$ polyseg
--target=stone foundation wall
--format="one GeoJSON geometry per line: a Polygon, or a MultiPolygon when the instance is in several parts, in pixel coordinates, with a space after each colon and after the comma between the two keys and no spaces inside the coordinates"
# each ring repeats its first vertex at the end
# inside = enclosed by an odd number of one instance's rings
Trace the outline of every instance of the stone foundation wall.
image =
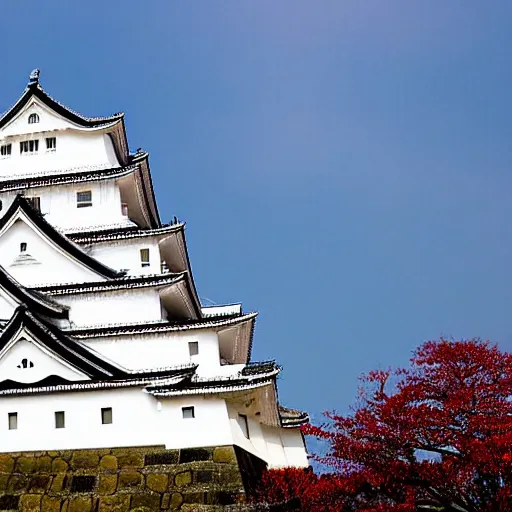
{"type": "Polygon", "coordinates": [[[0,511],[47,512],[145,512],[167,510],[197,511],[232,510],[242,510],[245,499],[245,487],[249,486],[249,481],[262,466],[262,461],[232,446],[172,450],[156,447],[37,452],[0,454],[0,511]]]}

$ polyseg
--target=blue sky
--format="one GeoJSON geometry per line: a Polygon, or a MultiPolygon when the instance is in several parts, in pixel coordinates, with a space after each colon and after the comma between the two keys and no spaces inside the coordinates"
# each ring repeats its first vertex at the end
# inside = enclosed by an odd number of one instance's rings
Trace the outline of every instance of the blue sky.
{"type": "Polygon", "coordinates": [[[41,82],[48,92],[67,105],[89,116],[126,111],[130,147],[148,149],[161,216],[166,222],[176,215],[187,222],[189,248],[199,293],[207,304],[243,301],[245,310],[260,310],[254,345],[254,359],[276,358],[284,367],[279,392],[284,404],[309,410],[316,421],[325,408],[345,411],[355,396],[358,375],[371,369],[406,363],[412,350],[423,341],[443,336],[489,338],[508,351],[512,344],[512,292],[510,268],[512,260],[512,101],[512,4],[509,0],[391,1],[363,0],[303,1],[94,1],[47,1],[6,2],[2,10],[2,61],[0,87],[0,110],[5,110],[20,96],[32,68],[41,67],[41,82]]]}

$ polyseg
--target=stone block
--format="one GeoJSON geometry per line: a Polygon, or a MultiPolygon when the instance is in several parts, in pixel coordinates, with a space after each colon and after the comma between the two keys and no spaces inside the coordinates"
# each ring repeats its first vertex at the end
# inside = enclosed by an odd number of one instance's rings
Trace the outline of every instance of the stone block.
{"type": "Polygon", "coordinates": [[[179,457],[179,450],[168,450],[163,452],[158,452],[147,454],[145,455],[144,462],[145,466],[160,465],[173,465],[178,463],[179,457]]]}
{"type": "Polygon", "coordinates": [[[11,476],[8,485],[8,491],[13,492],[25,491],[27,489],[29,481],[27,477],[23,475],[16,474],[11,476]]]}
{"type": "Polygon", "coordinates": [[[118,489],[124,489],[128,488],[137,487],[141,484],[142,479],[142,475],[136,471],[127,471],[119,474],[118,489]]]}
{"type": "Polygon", "coordinates": [[[180,492],[175,492],[170,496],[169,509],[172,510],[178,510],[181,506],[183,503],[183,496],[180,492]]]}
{"type": "Polygon", "coordinates": [[[94,490],[96,483],[96,476],[92,475],[74,475],[71,480],[70,493],[88,492],[92,492],[94,490]]]}
{"type": "Polygon", "coordinates": [[[10,495],[2,495],[4,496],[0,496],[0,510],[18,510],[18,508],[20,496],[10,495]]]}
{"type": "Polygon", "coordinates": [[[226,468],[218,474],[216,479],[219,484],[223,486],[231,486],[229,487],[237,486],[241,486],[243,485],[240,471],[236,469],[226,468]]]}
{"type": "Polygon", "coordinates": [[[127,468],[142,468],[144,465],[144,458],[143,454],[135,452],[136,451],[131,451],[117,456],[118,467],[122,469],[127,468]]]}
{"type": "Polygon", "coordinates": [[[8,488],[8,483],[10,476],[10,474],[6,473],[0,473],[0,493],[4,493],[8,488]]]}
{"type": "Polygon", "coordinates": [[[174,482],[176,486],[181,487],[188,485],[192,482],[192,475],[191,471],[185,471],[177,474],[175,476],[174,482]]]}
{"type": "Polygon", "coordinates": [[[20,497],[19,508],[20,512],[40,512],[41,504],[41,500],[42,496],[37,494],[25,494],[20,497]]]}
{"type": "Polygon", "coordinates": [[[104,455],[101,459],[100,464],[100,468],[105,471],[116,471],[118,468],[118,462],[116,456],[110,455],[104,455]]]}
{"type": "Polygon", "coordinates": [[[136,494],[132,496],[131,502],[131,506],[132,510],[138,508],[145,508],[151,511],[156,511],[160,509],[160,495],[156,494],[136,494]]]}
{"type": "Polygon", "coordinates": [[[181,449],[179,457],[179,463],[186,463],[200,461],[205,461],[210,460],[210,456],[211,454],[210,450],[203,448],[190,448],[186,449],[181,449]]]}
{"type": "Polygon", "coordinates": [[[117,479],[118,479],[117,475],[100,475],[99,481],[98,492],[101,495],[110,495],[115,493],[117,489],[117,479]]]}
{"type": "Polygon", "coordinates": [[[213,479],[213,475],[212,471],[199,470],[201,471],[195,471],[195,477],[196,475],[195,481],[198,483],[208,483],[212,481],[213,479]]]}
{"type": "Polygon", "coordinates": [[[7,454],[0,454],[0,472],[3,473],[10,473],[14,469],[14,465],[15,463],[14,459],[11,455],[7,454]]]}
{"type": "Polygon", "coordinates": [[[191,492],[183,495],[183,502],[189,504],[204,504],[205,502],[205,493],[203,492],[191,492]]]}
{"type": "Polygon", "coordinates": [[[125,495],[120,494],[113,496],[106,496],[100,497],[99,504],[98,512],[128,512],[129,508],[130,500],[130,495],[125,495]]]}
{"type": "Polygon", "coordinates": [[[93,510],[92,505],[92,501],[91,497],[81,496],[79,497],[70,497],[68,504],[68,512],[90,512],[93,510]]]}
{"type": "Polygon", "coordinates": [[[146,475],[146,485],[149,490],[161,493],[165,492],[167,488],[168,484],[168,474],[151,473],[146,475]]]}
{"type": "Polygon", "coordinates": [[[25,474],[29,474],[34,472],[36,468],[36,460],[34,457],[30,457],[22,456],[17,459],[16,468],[16,472],[25,474]]]}
{"type": "Polygon", "coordinates": [[[235,456],[234,450],[232,446],[225,446],[223,447],[216,447],[213,452],[213,458],[214,462],[219,463],[237,463],[236,454],[235,456]]]}
{"type": "Polygon", "coordinates": [[[50,485],[51,481],[51,477],[47,475],[35,475],[30,479],[29,488],[29,492],[34,493],[44,493],[50,485]]]}
{"type": "Polygon", "coordinates": [[[71,459],[71,466],[74,470],[87,469],[97,469],[99,462],[99,456],[96,452],[92,451],[75,451],[71,459]]]}
{"type": "Polygon", "coordinates": [[[168,509],[169,507],[170,501],[170,497],[171,497],[169,493],[165,493],[162,495],[161,502],[161,509],[168,509]]]}
{"type": "Polygon", "coordinates": [[[59,457],[53,460],[52,465],[52,472],[54,473],[58,473],[65,472],[68,468],[68,463],[63,459],[59,457]]]}
{"type": "Polygon", "coordinates": [[[42,456],[36,459],[36,470],[37,472],[48,473],[52,471],[52,458],[48,456],[42,456]]]}
{"type": "Polygon", "coordinates": [[[60,512],[61,508],[61,499],[57,497],[53,497],[47,496],[46,495],[42,497],[41,508],[41,512],[60,512]]]}
{"type": "Polygon", "coordinates": [[[67,475],[64,473],[59,473],[53,477],[52,483],[50,488],[52,492],[59,492],[63,490],[65,488],[67,480],[67,475]]]}

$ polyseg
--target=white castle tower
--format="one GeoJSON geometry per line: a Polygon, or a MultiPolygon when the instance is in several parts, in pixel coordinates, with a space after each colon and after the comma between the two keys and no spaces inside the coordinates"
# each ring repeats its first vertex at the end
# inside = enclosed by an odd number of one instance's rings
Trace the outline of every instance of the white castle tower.
{"type": "Polygon", "coordinates": [[[300,425],[308,420],[306,414],[280,406],[275,381],[281,369],[273,362],[250,362],[256,313],[243,313],[240,304],[215,307],[201,307],[192,275],[183,223],[161,224],[155,200],[147,153],[139,150],[134,154],[129,153],[123,113],[103,118],[87,118],[58,103],[42,89],[37,69],[19,100],[0,119],[0,448],[1,452],[163,445],[170,449],[233,444],[262,459],[271,467],[308,466],[307,457],[300,425]]]}

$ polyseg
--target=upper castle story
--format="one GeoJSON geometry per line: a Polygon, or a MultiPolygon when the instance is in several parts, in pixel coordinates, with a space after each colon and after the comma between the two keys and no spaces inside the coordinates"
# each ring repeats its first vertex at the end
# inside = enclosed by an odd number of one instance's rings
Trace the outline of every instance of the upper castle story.
{"type": "Polygon", "coordinates": [[[160,228],[161,224],[155,200],[147,153],[140,151],[134,154],[129,153],[123,114],[119,113],[109,117],[93,118],[85,117],[64,106],[47,94],[39,82],[39,71],[35,70],[30,77],[30,81],[19,100],[0,117],[0,217],[7,210],[18,194],[22,194],[31,200],[50,223],[65,232],[86,231],[116,227],[137,226],[141,228],[160,228]]]}
{"type": "Polygon", "coordinates": [[[31,79],[21,97],[0,119],[0,178],[12,178],[56,173],[66,171],[77,172],[81,169],[106,169],[127,165],[129,158],[124,129],[124,115],[119,113],[109,117],[95,118],[85,117],[67,108],[55,100],[44,91],[39,82],[39,73],[36,69],[31,75],[31,79]]]}

